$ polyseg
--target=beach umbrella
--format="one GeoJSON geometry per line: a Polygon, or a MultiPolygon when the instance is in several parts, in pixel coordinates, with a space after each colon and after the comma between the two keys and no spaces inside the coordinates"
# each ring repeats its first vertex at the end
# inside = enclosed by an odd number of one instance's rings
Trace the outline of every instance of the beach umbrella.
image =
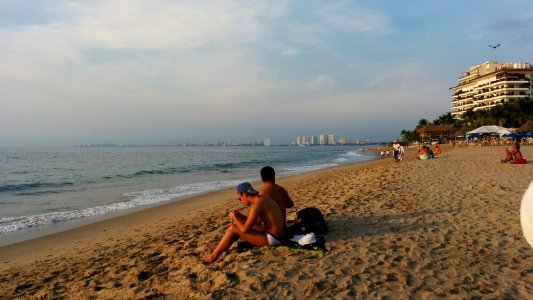
{"type": "Polygon", "coordinates": [[[515,138],[522,137],[522,135],[520,133],[512,132],[511,133],[503,134],[503,137],[508,138],[515,138]]]}
{"type": "Polygon", "coordinates": [[[490,126],[482,126],[475,129],[466,133],[468,134],[466,135],[470,136],[475,133],[482,134],[499,134],[497,135],[508,134],[512,132],[507,128],[499,126],[493,125],[490,126]]]}
{"type": "Polygon", "coordinates": [[[520,137],[525,137],[530,138],[528,137],[533,137],[533,131],[528,131],[530,132],[522,132],[520,135],[520,137]]]}

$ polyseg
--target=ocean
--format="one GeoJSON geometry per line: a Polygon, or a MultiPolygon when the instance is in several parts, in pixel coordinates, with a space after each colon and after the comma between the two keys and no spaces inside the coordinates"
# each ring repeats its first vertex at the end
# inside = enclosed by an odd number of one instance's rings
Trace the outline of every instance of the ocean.
{"type": "Polygon", "coordinates": [[[345,164],[375,159],[375,155],[361,146],[318,146],[296,147],[282,146],[260,147],[235,146],[229,147],[76,147],[54,148],[0,148],[0,246],[6,245],[87,224],[169,201],[177,201],[186,197],[234,186],[243,181],[260,181],[259,169],[267,165],[274,167],[278,178],[345,164]]]}

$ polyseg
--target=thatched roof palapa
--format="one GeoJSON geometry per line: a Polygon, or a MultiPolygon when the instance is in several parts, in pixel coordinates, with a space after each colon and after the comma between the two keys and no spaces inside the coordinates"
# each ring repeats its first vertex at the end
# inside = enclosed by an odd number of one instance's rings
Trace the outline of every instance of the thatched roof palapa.
{"type": "Polygon", "coordinates": [[[521,126],[515,131],[519,132],[533,132],[533,120],[529,120],[521,126]]]}

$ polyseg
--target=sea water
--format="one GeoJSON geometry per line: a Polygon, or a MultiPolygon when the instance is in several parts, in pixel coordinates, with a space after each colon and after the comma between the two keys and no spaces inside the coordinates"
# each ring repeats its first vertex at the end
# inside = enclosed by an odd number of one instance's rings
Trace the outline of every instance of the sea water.
{"type": "Polygon", "coordinates": [[[358,146],[319,146],[297,147],[282,146],[262,147],[233,147],[88,147],[0,149],[0,246],[79,226],[142,208],[170,201],[175,201],[190,196],[234,186],[243,181],[260,181],[259,170],[264,166],[269,165],[275,168],[277,177],[293,175],[344,164],[374,159],[373,154],[358,146]]]}

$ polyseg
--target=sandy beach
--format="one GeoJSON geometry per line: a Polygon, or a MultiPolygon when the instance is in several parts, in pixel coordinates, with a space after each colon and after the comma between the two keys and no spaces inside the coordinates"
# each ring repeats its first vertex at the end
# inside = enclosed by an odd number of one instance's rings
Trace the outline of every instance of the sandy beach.
{"type": "Polygon", "coordinates": [[[87,298],[110,299],[170,298],[185,299],[320,299],[324,298],[357,299],[511,298],[516,299],[533,299],[533,250],[527,243],[520,229],[520,202],[525,191],[533,179],[533,146],[522,146],[522,152],[529,163],[525,165],[500,164],[505,152],[503,147],[457,147],[445,146],[442,154],[433,160],[421,161],[414,160],[414,149],[408,149],[408,158],[397,164],[390,158],[324,170],[277,180],[290,192],[296,207],[288,210],[288,220],[294,219],[296,211],[305,207],[318,207],[324,214],[331,232],[325,236],[327,251],[324,255],[281,248],[263,247],[239,253],[232,248],[212,265],[204,265],[199,259],[213,248],[229,223],[228,212],[240,208],[233,189],[218,191],[38,239],[0,248],[0,298],[81,299],[87,298]]]}

